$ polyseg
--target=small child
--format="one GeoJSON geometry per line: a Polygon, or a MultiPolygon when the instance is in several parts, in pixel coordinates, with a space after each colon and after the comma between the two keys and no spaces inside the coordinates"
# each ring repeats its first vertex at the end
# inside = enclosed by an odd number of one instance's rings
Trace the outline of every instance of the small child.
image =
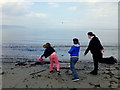
{"type": "Polygon", "coordinates": [[[72,72],[72,74],[74,75],[74,79],[73,77],[72,81],[78,81],[79,79],[78,75],[75,68],[75,64],[76,64],[79,58],[80,44],[78,39],[76,38],[74,38],[73,41],[74,44],[68,52],[69,53],[71,57],[70,58],[70,68],[72,72]]]}
{"type": "Polygon", "coordinates": [[[54,62],[55,62],[57,70],[58,75],[60,75],[60,66],[59,62],[58,57],[54,49],[53,50],[53,46],[52,48],[50,43],[47,43],[42,46],[45,48],[46,48],[44,52],[44,53],[40,58],[41,62],[43,59],[41,58],[45,57],[45,58],[49,57],[50,61],[50,68],[49,69],[51,74],[53,71],[53,66],[54,62]]]}

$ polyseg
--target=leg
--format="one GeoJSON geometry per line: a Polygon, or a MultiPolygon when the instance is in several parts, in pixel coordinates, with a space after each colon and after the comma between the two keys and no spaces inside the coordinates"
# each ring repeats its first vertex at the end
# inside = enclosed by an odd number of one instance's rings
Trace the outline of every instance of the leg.
{"type": "Polygon", "coordinates": [[[56,54],[55,53],[54,58],[57,70],[58,71],[60,71],[60,66],[58,58],[56,54]]]}
{"type": "Polygon", "coordinates": [[[98,69],[98,60],[97,56],[99,55],[93,55],[94,66],[94,70],[91,72],[90,73],[94,75],[97,75],[98,69]]]}
{"type": "Polygon", "coordinates": [[[94,71],[97,72],[98,70],[98,60],[94,59],[94,71]]]}
{"type": "Polygon", "coordinates": [[[115,59],[115,58],[111,56],[111,57],[106,58],[102,58],[102,60],[103,60],[105,64],[113,64],[117,63],[117,59],[115,59]]]}
{"type": "Polygon", "coordinates": [[[70,59],[70,68],[72,72],[72,73],[74,76],[74,78],[78,78],[78,75],[75,68],[75,64],[77,63],[78,59],[79,58],[73,57],[70,59]]]}
{"type": "Polygon", "coordinates": [[[98,62],[99,62],[103,63],[102,57],[102,53],[101,52],[99,53],[93,54],[94,67],[94,70],[90,73],[96,75],[97,75],[98,69],[98,62]]]}
{"type": "Polygon", "coordinates": [[[50,56],[50,66],[49,70],[52,71],[53,71],[53,56],[50,56]]]}

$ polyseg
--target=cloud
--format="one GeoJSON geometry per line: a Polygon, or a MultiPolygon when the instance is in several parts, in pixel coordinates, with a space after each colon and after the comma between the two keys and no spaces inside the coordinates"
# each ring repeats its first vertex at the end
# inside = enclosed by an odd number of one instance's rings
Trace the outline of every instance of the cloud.
{"type": "Polygon", "coordinates": [[[85,2],[95,2],[93,3],[97,2],[100,2],[102,0],[85,0],[85,2]]]}
{"type": "Polygon", "coordinates": [[[56,3],[51,3],[53,2],[47,4],[54,8],[56,8],[60,7],[60,5],[56,3]]]}
{"type": "Polygon", "coordinates": [[[116,16],[118,12],[117,8],[118,10],[118,4],[116,3],[96,3],[95,8],[93,6],[89,13],[89,15],[90,15],[96,18],[101,17],[107,17],[116,16]]]}
{"type": "Polygon", "coordinates": [[[36,17],[43,18],[47,17],[47,14],[43,13],[30,13],[25,15],[31,17],[36,17]]]}
{"type": "Polygon", "coordinates": [[[26,2],[23,0],[20,1],[16,0],[12,0],[9,2],[5,0],[6,1],[2,1],[0,4],[2,7],[2,12],[0,12],[4,15],[18,16],[24,15],[30,11],[28,10],[31,5],[32,7],[33,3],[31,2],[26,2]]]}
{"type": "Polygon", "coordinates": [[[73,7],[69,7],[68,10],[73,11],[75,11],[79,8],[76,6],[71,6],[73,7]]]}

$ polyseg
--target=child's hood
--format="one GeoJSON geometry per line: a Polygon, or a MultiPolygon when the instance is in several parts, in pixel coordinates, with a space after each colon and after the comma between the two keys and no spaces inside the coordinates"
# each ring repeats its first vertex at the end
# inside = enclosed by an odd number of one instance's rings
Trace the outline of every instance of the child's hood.
{"type": "Polygon", "coordinates": [[[76,44],[75,44],[72,46],[79,47],[80,47],[80,43],[76,44]]]}

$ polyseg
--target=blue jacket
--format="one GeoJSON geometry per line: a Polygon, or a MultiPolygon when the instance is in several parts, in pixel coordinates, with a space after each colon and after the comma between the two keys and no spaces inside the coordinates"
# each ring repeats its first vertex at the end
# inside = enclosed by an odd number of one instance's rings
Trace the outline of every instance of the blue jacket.
{"type": "Polygon", "coordinates": [[[80,43],[76,44],[74,44],[68,52],[70,55],[71,56],[79,56],[80,47],[80,43]]]}

